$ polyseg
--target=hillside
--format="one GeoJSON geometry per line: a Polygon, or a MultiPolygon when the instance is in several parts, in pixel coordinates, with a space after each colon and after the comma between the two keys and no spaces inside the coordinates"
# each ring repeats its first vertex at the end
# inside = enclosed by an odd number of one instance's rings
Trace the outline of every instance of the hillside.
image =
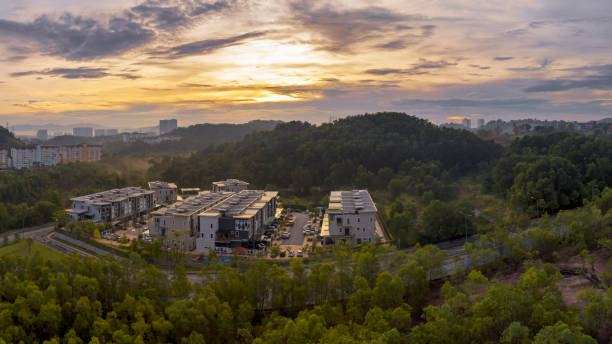
{"type": "Polygon", "coordinates": [[[435,162],[442,169],[454,174],[460,174],[475,170],[479,163],[495,160],[501,149],[493,143],[482,140],[468,131],[438,127],[425,120],[399,113],[378,113],[354,116],[317,126],[304,122],[292,122],[280,124],[272,131],[249,134],[240,143],[220,145],[206,148],[188,157],[176,157],[170,162],[154,166],[151,170],[162,171],[161,175],[164,179],[176,181],[181,185],[206,186],[213,180],[229,176],[243,178],[260,187],[271,185],[281,188],[292,188],[307,191],[312,187],[358,187],[385,188],[392,177],[397,173],[411,169],[414,165],[424,162],[435,162]]]}
{"type": "Polygon", "coordinates": [[[23,144],[20,140],[15,137],[7,128],[0,126],[0,147],[9,147],[22,146],[23,144]]]}
{"type": "Polygon", "coordinates": [[[239,124],[198,124],[183,128],[179,128],[169,133],[164,135],[164,137],[174,138],[179,137],[179,141],[175,140],[164,141],[157,144],[151,144],[140,141],[133,143],[125,143],[116,141],[105,137],[104,148],[106,154],[129,154],[158,155],[165,154],[169,155],[184,154],[196,151],[203,148],[208,145],[230,142],[236,142],[242,140],[246,135],[255,131],[266,131],[271,130],[277,125],[283,122],[277,121],[269,121],[255,120],[247,123],[239,124]]]}

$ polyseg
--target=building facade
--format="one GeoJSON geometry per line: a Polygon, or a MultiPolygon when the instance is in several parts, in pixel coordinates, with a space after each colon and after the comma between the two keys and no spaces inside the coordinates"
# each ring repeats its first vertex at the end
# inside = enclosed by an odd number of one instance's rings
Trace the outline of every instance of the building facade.
{"type": "Polygon", "coordinates": [[[21,147],[19,148],[11,148],[10,151],[12,164],[12,168],[20,169],[23,168],[31,168],[35,166],[36,160],[36,155],[37,149],[34,147],[21,147]]]}
{"type": "Polygon", "coordinates": [[[212,250],[221,249],[226,252],[236,247],[248,247],[255,244],[267,224],[271,223],[275,216],[277,207],[278,192],[255,190],[242,190],[216,205],[209,208],[199,214],[199,228],[196,234],[196,251],[202,253],[212,250]]]}
{"type": "Polygon", "coordinates": [[[177,201],[178,193],[178,189],[175,183],[171,183],[159,181],[154,181],[152,182],[148,182],[149,189],[155,192],[155,200],[157,204],[162,204],[166,205],[174,203],[177,201]]]}
{"type": "Polygon", "coordinates": [[[376,225],[377,221],[376,217],[377,209],[368,191],[366,190],[354,190],[352,191],[332,191],[330,195],[330,199],[327,212],[324,216],[322,225],[321,234],[322,244],[332,244],[342,241],[351,242],[357,246],[363,243],[376,242],[379,237],[376,231],[376,225]]]}
{"type": "Polygon", "coordinates": [[[76,127],[78,128],[73,128],[73,136],[86,137],[93,137],[93,128],[87,127],[76,127]]]}
{"type": "Polygon", "coordinates": [[[204,191],[195,196],[190,197],[181,202],[177,202],[170,206],[157,210],[152,213],[153,217],[153,224],[150,228],[150,234],[163,242],[165,247],[176,247],[191,251],[195,249],[195,236],[199,231],[198,215],[203,211],[230,197],[234,193],[224,193],[226,192],[215,193],[204,191]]]}
{"type": "Polygon", "coordinates": [[[138,187],[128,187],[120,189],[114,189],[98,193],[72,198],[72,208],[65,211],[70,221],[85,221],[90,220],[96,222],[112,222],[142,215],[151,211],[154,206],[154,192],[138,187]]]}
{"type": "Polygon", "coordinates": [[[247,182],[235,179],[226,179],[228,180],[213,182],[212,185],[212,192],[238,192],[249,189],[249,183],[247,182]]]}
{"type": "Polygon", "coordinates": [[[102,156],[102,145],[95,145],[81,144],[79,145],[65,145],[60,147],[61,162],[73,162],[77,161],[86,162],[91,162],[100,160],[102,156]]]}
{"type": "Polygon", "coordinates": [[[58,146],[50,146],[38,145],[36,148],[36,163],[42,166],[53,166],[58,164],[61,162],[60,147],[58,146]]]}
{"type": "Polygon", "coordinates": [[[48,138],[48,133],[47,129],[39,129],[37,132],[37,133],[36,137],[41,140],[47,140],[48,138]]]}
{"type": "Polygon", "coordinates": [[[10,153],[9,149],[4,148],[0,148],[0,169],[6,169],[11,168],[12,164],[11,162],[10,153]]]}
{"type": "Polygon", "coordinates": [[[176,129],[177,129],[177,120],[175,119],[171,119],[167,120],[160,120],[159,123],[159,134],[162,135],[170,132],[176,129]]]}

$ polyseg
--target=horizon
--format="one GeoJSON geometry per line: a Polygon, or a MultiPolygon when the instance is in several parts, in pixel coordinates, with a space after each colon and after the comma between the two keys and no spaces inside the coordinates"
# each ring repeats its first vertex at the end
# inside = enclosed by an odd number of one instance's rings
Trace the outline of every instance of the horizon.
{"type": "Polygon", "coordinates": [[[612,28],[611,18],[600,14],[612,12],[612,3],[597,0],[577,7],[572,1],[552,1],[474,4],[463,0],[406,4],[398,0],[385,0],[373,7],[366,2],[329,1],[203,0],[109,0],[100,5],[73,0],[25,0],[19,3],[0,3],[0,48],[6,58],[0,59],[0,122],[51,122],[61,124],[80,122],[123,128],[147,127],[163,118],[177,118],[184,126],[199,123],[243,123],[252,120],[303,120],[316,123],[366,112],[390,111],[403,112],[438,123],[456,121],[464,117],[509,120],[528,117],[546,120],[590,121],[612,116],[612,73],[607,34],[612,28]]]}

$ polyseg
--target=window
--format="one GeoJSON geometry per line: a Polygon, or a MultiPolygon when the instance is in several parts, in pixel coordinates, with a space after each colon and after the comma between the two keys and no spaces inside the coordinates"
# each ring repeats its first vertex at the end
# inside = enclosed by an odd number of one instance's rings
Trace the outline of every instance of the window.
{"type": "Polygon", "coordinates": [[[211,234],[211,239],[213,239],[213,234],[211,234]]]}
{"type": "Polygon", "coordinates": [[[374,221],[372,220],[374,219],[370,218],[370,222],[374,221]]]}
{"type": "Polygon", "coordinates": [[[213,228],[213,224],[211,222],[210,227],[211,228],[213,228]]]}
{"type": "Polygon", "coordinates": [[[357,221],[358,222],[360,222],[360,218],[358,216],[357,221]]]}

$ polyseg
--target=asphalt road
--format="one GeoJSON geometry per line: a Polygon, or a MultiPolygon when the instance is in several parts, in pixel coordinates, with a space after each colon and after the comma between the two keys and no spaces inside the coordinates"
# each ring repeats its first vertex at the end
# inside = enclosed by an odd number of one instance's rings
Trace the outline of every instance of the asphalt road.
{"type": "Polygon", "coordinates": [[[295,217],[295,222],[293,226],[289,228],[291,235],[290,239],[283,239],[281,245],[295,245],[302,246],[304,241],[304,236],[302,232],[304,226],[307,222],[310,216],[303,212],[295,212],[294,210],[293,214],[295,217]]]}

